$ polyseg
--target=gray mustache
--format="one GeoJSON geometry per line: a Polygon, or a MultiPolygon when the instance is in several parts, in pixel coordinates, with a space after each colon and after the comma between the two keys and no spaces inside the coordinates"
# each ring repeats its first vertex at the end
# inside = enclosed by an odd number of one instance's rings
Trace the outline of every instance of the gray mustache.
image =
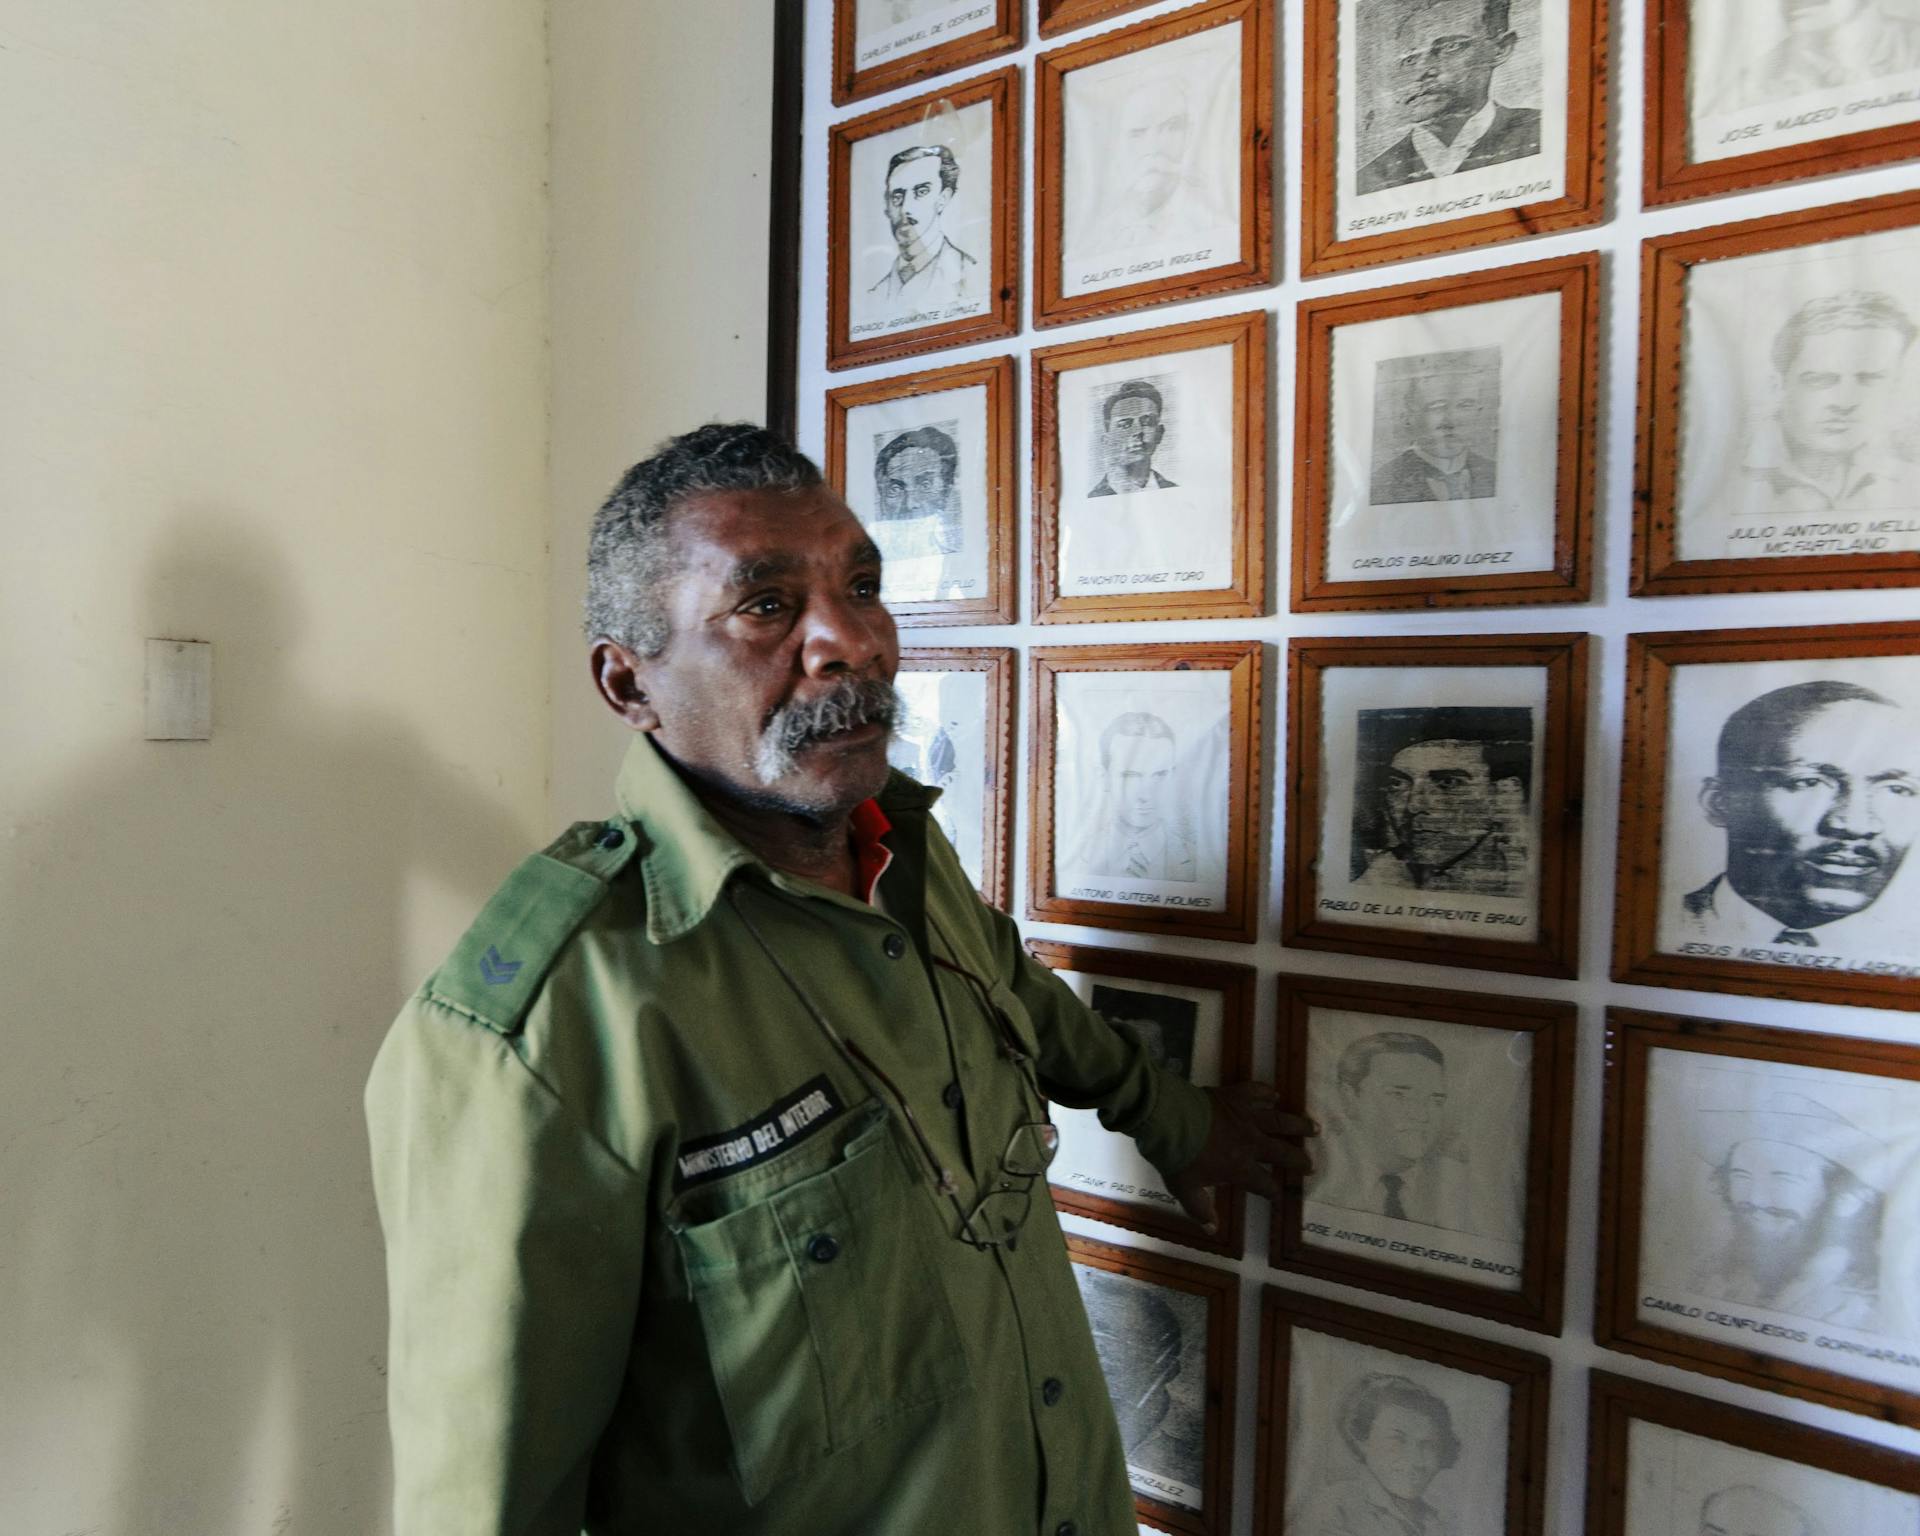
{"type": "Polygon", "coordinates": [[[763,745],[784,756],[863,725],[874,724],[894,728],[902,709],[902,700],[892,684],[877,678],[857,679],[849,677],[840,679],[829,691],[809,699],[792,701],[772,713],[762,733],[763,745]]]}

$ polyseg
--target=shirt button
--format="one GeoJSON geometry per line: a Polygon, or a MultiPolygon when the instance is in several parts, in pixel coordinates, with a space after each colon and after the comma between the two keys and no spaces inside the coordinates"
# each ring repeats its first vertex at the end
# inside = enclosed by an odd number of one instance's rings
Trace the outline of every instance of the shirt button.
{"type": "Polygon", "coordinates": [[[619,848],[624,840],[624,832],[618,826],[609,825],[600,834],[596,840],[597,846],[606,850],[619,848]]]}
{"type": "Polygon", "coordinates": [[[963,1098],[961,1087],[957,1081],[950,1081],[942,1091],[942,1102],[950,1109],[956,1110],[960,1108],[963,1098]]]}
{"type": "Polygon", "coordinates": [[[1042,1398],[1045,1405],[1051,1407],[1058,1403],[1064,1392],[1064,1384],[1056,1378],[1049,1378],[1043,1383],[1042,1392],[1042,1398]]]}
{"type": "Polygon", "coordinates": [[[1077,1536],[1077,1525],[1072,1521],[1063,1521],[1057,1527],[1053,1536],[1077,1536]]]}
{"type": "Polygon", "coordinates": [[[808,1255],[816,1263],[825,1264],[834,1260],[839,1252],[839,1245],[832,1236],[822,1233],[814,1236],[810,1241],[807,1248],[808,1255]]]}
{"type": "Polygon", "coordinates": [[[889,932],[883,942],[883,950],[888,959],[899,960],[904,956],[907,946],[905,938],[897,932],[889,932]]]}

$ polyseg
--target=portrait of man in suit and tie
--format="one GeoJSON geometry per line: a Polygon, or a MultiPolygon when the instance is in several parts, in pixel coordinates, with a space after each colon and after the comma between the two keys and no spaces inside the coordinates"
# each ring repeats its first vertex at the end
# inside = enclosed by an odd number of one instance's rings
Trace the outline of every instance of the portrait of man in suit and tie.
{"type": "Polygon", "coordinates": [[[1132,710],[1115,716],[1101,732],[1098,746],[1105,815],[1104,838],[1093,872],[1103,876],[1185,882],[1199,879],[1193,840],[1183,813],[1188,800],[1179,770],[1178,741],[1172,728],[1157,714],[1132,710]]]}
{"type": "Polygon", "coordinates": [[[1374,507],[1415,503],[1486,499],[1497,495],[1501,349],[1489,347],[1381,359],[1375,370],[1373,456],[1368,503],[1374,507]]]}
{"type": "Polygon", "coordinates": [[[1727,714],[1717,738],[1713,772],[1699,784],[1698,808],[1708,825],[1724,835],[1724,868],[1705,883],[1679,895],[1678,936],[1716,942],[1883,954],[1911,962],[1920,918],[1888,894],[1920,829],[1920,719],[1895,699],[1858,682],[1822,678],[1768,690],[1727,714]]]}
{"type": "Polygon", "coordinates": [[[1308,1200],[1453,1231],[1474,1230],[1468,1163],[1453,1145],[1453,1089],[1444,1052],[1426,1035],[1408,1030],[1386,1030],[1356,1038],[1342,1052],[1335,1067],[1337,1116],[1323,1115],[1323,1153],[1305,1189],[1308,1200]]]}
{"type": "Polygon", "coordinates": [[[1498,100],[1495,76],[1514,56],[1519,39],[1512,23],[1512,0],[1362,0],[1358,16],[1364,53],[1384,75],[1362,82],[1390,104],[1389,126],[1405,130],[1357,168],[1357,190],[1364,195],[1541,154],[1541,116],[1538,106],[1498,100]]]}

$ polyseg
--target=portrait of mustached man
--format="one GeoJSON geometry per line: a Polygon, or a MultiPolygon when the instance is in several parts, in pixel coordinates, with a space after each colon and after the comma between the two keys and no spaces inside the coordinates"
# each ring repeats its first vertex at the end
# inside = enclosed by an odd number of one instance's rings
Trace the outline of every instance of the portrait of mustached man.
{"type": "Polygon", "coordinates": [[[1213,1188],[1227,1182],[1270,1195],[1305,1168],[1308,1126],[1264,1083],[1205,1090],[1156,1065],[1144,1040],[1111,1028],[1024,950],[1013,921],[981,900],[930,812],[937,792],[888,767],[900,651],[878,547],[810,459],[758,426],[709,424],[669,441],[623,476],[595,517],[588,552],[585,661],[600,698],[632,736],[608,817],[578,825],[519,866],[392,1027],[366,1090],[376,1189],[388,1253],[396,1536],[662,1531],[821,1536],[898,1532],[1134,1529],[1125,1452],[1045,1180],[1057,1141],[1048,1105],[1093,1108],[1110,1131],[1131,1136],[1196,1223],[1213,1222],[1213,1188]]]}

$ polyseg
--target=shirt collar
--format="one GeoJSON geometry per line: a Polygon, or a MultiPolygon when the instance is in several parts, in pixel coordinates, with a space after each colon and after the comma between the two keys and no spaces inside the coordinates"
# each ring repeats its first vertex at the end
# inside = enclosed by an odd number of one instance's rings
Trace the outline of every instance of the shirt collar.
{"type": "MultiPolygon", "coordinates": [[[[732,875],[743,866],[769,867],[720,825],[645,734],[632,740],[615,784],[619,814],[637,829],[641,850],[639,861],[647,897],[647,937],[661,945],[686,935],[704,921],[732,875]]],[[[941,793],[894,771],[879,795],[854,812],[854,838],[868,899],[885,863],[869,871],[864,848],[878,846],[890,862],[892,852],[878,842],[900,815],[924,815],[941,793]]]]}
{"type": "Polygon", "coordinates": [[[1779,489],[1790,487],[1802,489],[1817,497],[1829,511],[1841,510],[1849,500],[1888,476],[1888,463],[1870,446],[1855,454],[1849,462],[1844,484],[1838,492],[1830,491],[1806,476],[1795,465],[1776,419],[1754,435],[1748,446],[1742,466],[1748,473],[1766,478],[1779,489]]]}
{"type": "Polygon", "coordinates": [[[1416,151],[1432,173],[1437,176],[1454,174],[1490,129],[1495,113],[1495,105],[1490,96],[1482,107],[1468,118],[1451,144],[1445,143],[1423,124],[1413,125],[1411,135],[1416,151]]]}

